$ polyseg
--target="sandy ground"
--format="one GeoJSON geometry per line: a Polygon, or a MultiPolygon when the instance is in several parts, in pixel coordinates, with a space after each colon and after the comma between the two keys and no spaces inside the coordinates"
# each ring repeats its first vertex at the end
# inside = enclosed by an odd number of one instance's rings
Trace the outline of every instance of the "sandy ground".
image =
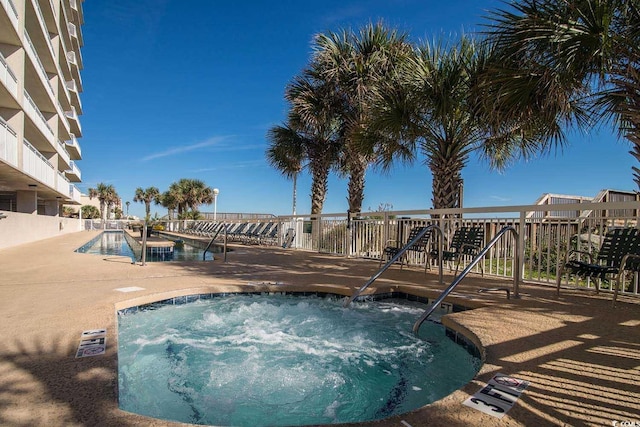
{"type": "MultiPolygon", "coordinates": [[[[295,290],[316,289],[348,296],[376,271],[379,263],[269,247],[239,247],[228,255],[227,262],[167,263],[132,264],[128,258],[77,254],[73,251],[98,233],[94,231],[77,233],[0,251],[0,426],[169,426],[184,425],[143,417],[117,409],[117,354],[116,309],[189,293],[275,289],[295,290]],[[96,357],[74,358],[82,330],[107,328],[107,353],[96,357]],[[122,292],[117,289],[141,286],[141,291],[122,292]],[[256,283],[281,283],[268,286],[256,283]]],[[[507,300],[504,293],[477,293],[480,288],[512,285],[508,282],[468,276],[454,292],[452,300],[476,309],[445,316],[443,324],[479,345],[486,362],[472,382],[442,400],[410,413],[376,422],[353,424],[365,426],[536,426],[555,425],[578,426],[614,426],[629,422],[640,424],[640,300],[622,297],[614,310],[609,295],[566,290],[558,299],[554,288],[523,283],[520,289],[522,298],[507,300]],[[498,419],[461,404],[484,386],[498,372],[531,382],[508,414],[498,419]]],[[[434,274],[424,275],[422,268],[391,268],[370,288],[374,293],[395,290],[435,298],[443,288],[434,274]]],[[[445,275],[445,286],[453,277],[445,275]]]]}

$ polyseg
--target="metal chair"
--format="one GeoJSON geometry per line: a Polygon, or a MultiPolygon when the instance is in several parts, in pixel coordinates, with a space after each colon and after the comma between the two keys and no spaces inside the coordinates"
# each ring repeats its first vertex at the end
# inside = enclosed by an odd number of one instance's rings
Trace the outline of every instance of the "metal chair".
{"type": "MultiPolygon", "coordinates": [[[[455,273],[457,274],[461,260],[465,256],[473,258],[478,254],[484,245],[484,227],[479,226],[475,227],[468,227],[464,226],[459,228],[455,231],[448,250],[442,250],[442,260],[447,262],[456,261],[455,268],[455,273]]],[[[438,258],[438,250],[434,249],[429,254],[429,258],[438,258]]],[[[479,263],[482,277],[484,272],[482,263],[479,263]]]]}
{"type": "MultiPolygon", "coordinates": [[[[418,226],[412,228],[406,241],[403,245],[399,245],[398,240],[394,239],[387,240],[381,256],[379,265],[381,266],[383,260],[389,260],[399,253],[407,244],[416,238],[425,227],[418,226]]],[[[400,259],[401,270],[406,259],[406,254],[410,251],[422,253],[427,253],[427,247],[431,234],[430,232],[426,234],[410,247],[406,251],[400,259]]],[[[427,266],[428,263],[425,263],[425,273],[427,266]]]]}
{"type": "Polygon", "coordinates": [[[590,252],[578,250],[572,250],[568,252],[563,263],[559,267],[556,281],[558,297],[560,293],[560,287],[563,273],[573,274],[579,277],[595,279],[595,290],[598,294],[600,281],[610,282],[613,292],[613,305],[615,305],[620,285],[626,271],[640,272],[640,230],[633,228],[615,228],[606,233],[606,234],[594,263],[593,256],[590,252]],[[589,262],[569,259],[575,254],[581,254],[587,256],[589,262]]]}

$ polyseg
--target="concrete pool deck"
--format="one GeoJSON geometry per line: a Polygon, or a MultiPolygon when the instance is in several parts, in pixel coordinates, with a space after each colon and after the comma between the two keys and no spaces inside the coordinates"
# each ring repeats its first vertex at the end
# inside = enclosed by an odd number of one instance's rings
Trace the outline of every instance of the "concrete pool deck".
{"type": "MultiPolygon", "coordinates": [[[[117,409],[117,360],[116,309],[177,295],[215,291],[237,292],[261,290],[315,290],[349,295],[376,271],[379,263],[269,247],[236,247],[224,264],[218,255],[214,262],[132,264],[129,258],[82,254],[73,252],[100,232],[87,231],[0,250],[0,333],[0,426],[178,426],[183,424],[151,419],[117,409]],[[75,359],[82,330],[107,328],[107,354],[75,359]],[[139,286],[142,290],[122,292],[139,286]]],[[[506,300],[504,293],[477,293],[480,288],[511,285],[511,281],[489,280],[470,274],[453,293],[460,302],[479,308],[446,316],[442,322],[482,345],[487,360],[473,381],[447,397],[417,411],[380,421],[352,425],[373,426],[534,426],[555,425],[578,426],[612,426],[627,421],[640,423],[640,299],[621,297],[615,310],[611,308],[611,295],[566,290],[558,300],[554,288],[521,283],[521,299],[506,300]],[[500,420],[463,405],[463,401],[480,390],[495,373],[503,373],[531,383],[507,415],[500,420]]],[[[434,274],[424,275],[422,268],[391,268],[371,287],[380,292],[392,290],[434,297],[443,289],[434,274]]],[[[445,273],[445,287],[453,277],[445,273]]]]}

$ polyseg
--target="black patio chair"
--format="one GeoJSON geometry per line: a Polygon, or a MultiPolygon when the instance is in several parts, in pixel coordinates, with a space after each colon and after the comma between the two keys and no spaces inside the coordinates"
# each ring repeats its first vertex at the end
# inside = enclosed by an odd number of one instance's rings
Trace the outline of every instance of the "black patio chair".
{"type": "MultiPolygon", "coordinates": [[[[412,228],[406,241],[400,246],[398,240],[392,239],[386,241],[379,264],[381,266],[383,260],[390,260],[395,256],[408,244],[418,236],[425,227],[418,226],[412,228]]],[[[400,268],[402,268],[406,259],[408,266],[407,253],[409,251],[421,253],[426,253],[430,237],[432,233],[428,232],[421,238],[404,252],[404,254],[399,258],[400,262],[400,268]]],[[[425,263],[425,271],[426,273],[427,263],[425,263]]]]}
{"type": "MultiPolygon", "coordinates": [[[[457,274],[461,260],[465,257],[474,258],[484,246],[484,227],[480,226],[474,227],[468,227],[464,226],[459,228],[455,231],[448,250],[442,250],[442,262],[448,262],[455,261],[455,273],[457,274]]],[[[429,257],[437,259],[439,254],[436,248],[429,253],[429,257]]],[[[479,263],[482,277],[484,272],[482,263],[479,263]]]]}
{"type": "Polygon", "coordinates": [[[594,279],[596,294],[600,289],[600,281],[608,282],[613,290],[613,307],[615,305],[621,282],[624,278],[625,272],[640,272],[640,230],[633,228],[615,228],[607,231],[594,263],[593,256],[590,252],[578,250],[572,250],[568,252],[563,263],[559,267],[556,281],[557,293],[559,297],[562,277],[564,273],[573,274],[578,277],[594,279]],[[577,254],[585,255],[589,262],[570,258],[577,254]]]}

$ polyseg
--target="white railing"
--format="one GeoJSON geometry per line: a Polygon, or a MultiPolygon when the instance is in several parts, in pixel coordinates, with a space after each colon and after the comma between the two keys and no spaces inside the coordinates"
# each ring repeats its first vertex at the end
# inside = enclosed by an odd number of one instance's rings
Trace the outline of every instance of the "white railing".
{"type": "Polygon", "coordinates": [[[18,140],[16,132],[0,117],[0,159],[14,166],[18,167],[18,140]]]}
{"type": "Polygon", "coordinates": [[[23,106],[23,109],[40,130],[42,133],[49,141],[52,146],[54,145],[54,135],[53,131],[49,125],[48,125],[47,121],[25,89],[24,94],[24,100],[26,101],[23,106]]]}
{"type": "Polygon", "coordinates": [[[66,145],[72,149],[73,150],[77,151],[80,158],[81,158],[81,150],[80,146],[76,137],[73,133],[70,133],[71,139],[66,141],[65,140],[66,145]]]}
{"type": "Polygon", "coordinates": [[[18,84],[17,79],[15,75],[11,70],[3,55],[0,52],[0,80],[13,96],[17,101],[18,95],[18,84]]]}
{"type": "Polygon", "coordinates": [[[69,188],[70,198],[74,201],[79,203],[81,200],[81,192],[75,185],[71,184],[70,183],[69,188]]]}
{"type": "Polygon", "coordinates": [[[56,184],[55,180],[56,174],[56,169],[45,157],[26,140],[23,140],[23,163],[22,170],[41,182],[52,188],[56,188],[56,184]]]}
{"type": "Polygon", "coordinates": [[[71,133],[70,124],[65,114],[64,109],[62,105],[59,100],[59,99],[56,98],[55,103],[56,107],[56,111],[59,119],[67,133],[71,133]]]}
{"type": "Polygon", "coordinates": [[[65,116],[68,118],[73,120],[74,121],[69,124],[74,127],[73,131],[78,130],[76,131],[81,132],[81,127],[78,115],[75,106],[72,106],[70,111],[65,111],[65,116]]]}
{"type": "Polygon", "coordinates": [[[76,120],[77,120],[77,114],[74,106],[71,106],[71,110],[69,110],[65,111],[65,116],[71,119],[76,120]]]}
{"type": "Polygon", "coordinates": [[[74,24],[70,22],[67,25],[69,33],[72,37],[76,38],[78,37],[76,28],[75,24],[74,24]]]}
{"type": "Polygon", "coordinates": [[[70,0],[69,2],[72,9],[77,10],[75,11],[79,10],[77,8],[77,1],[75,0],[70,0]]]}
{"type": "Polygon", "coordinates": [[[75,80],[71,80],[65,82],[67,89],[74,92],[77,92],[77,86],[75,80]]]}
{"type": "Polygon", "coordinates": [[[25,29],[24,34],[26,43],[24,45],[29,56],[32,62],[35,64],[37,73],[52,99],[56,99],[53,88],[49,79],[46,71],[41,61],[40,60],[35,48],[26,30],[25,29]]]}
{"type": "Polygon", "coordinates": [[[51,40],[49,36],[49,32],[46,24],[44,16],[40,7],[39,1],[35,0],[32,0],[32,4],[33,4],[41,26],[42,32],[50,51],[52,58],[55,58],[53,47],[51,40]]]}
{"type": "Polygon", "coordinates": [[[78,180],[81,180],[81,174],[80,170],[73,160],[70,163],[70,173],[78,177],[78,180]]]}
{"type": "MultiPolygon", "coordinates": [[[[383,212],[365,212],[357,215],[335,214],[284,216],[273,218],[251,219],[236,218],[222,221],[228,224],[275,221],[279,228],[278,234],[281,245],[287,230],[295,230],[295,237],[290,247],[294,250],[312,251],[356,258],[380,259],[388,240],[394,240],[401,245],[405,243],[413,227],[435,224],[444,232],[444,247],[447,251],[455,230],[461,227],[480,227],[484,233],[484,246],[490,241],[506,226],[512,226],[519,239],[507,238],[499,239],[473,268],[474,272],[483,273],[485,277],[507,278],[512,279],[518,273],[520,281],[555,286],[558,265],[563,262],[568,251],[578,249],[596,255],[600,248],[603,237],[609,229],[617,227],[640,227],[640,200],[602,203],[570,203],[550,205],[539,205],[383,212]],[[559,212],[567,213],[565,217],[560,217],[559,212]],[[515,260],[516,249],[520,256],[515,260]]],[[[427,249],[426,253],[407,251],[407,261],[412,265],[435,267],[435,260],[427,249]]],[[[627,278],[622,294],[640,296],[640,281],[637,274],[627,278]]],[[[167,221],[169,229],[187,234],[197,221],[167,221]]],[[[592,280],[572,280],[571,285],[593,289],[595,284],[592,280]]],[[[471,257],[461,260],[460,271],[472,261],[471,257]]],[[[430,241],[431,249],[436,249],[436,242],[433,236],[430,241]]],[[[447,264],[444,268],[454,271],[455,264],[447,264]]]]}
{"type": "MultiPolygon", "coordinates": [[[[65,86],[68,91],[74,94],[74,96],[77,101],[79,107],[82,108],[82,105],[78,90],[78,87],[74,79],[70,81],[66,81],[66,85],[65,86]]],[[[69,98],[70,100],[70,96],[69,94],[69,98]]]]}
{"type": "Polygon", "coordinates": [[[19,27],[18,26],[18,17],[19,17],[17,9],[13,3],[12,0],[0,0],[0,4],[7,10],[7,15],[11,21],[15,28],[19,27]]]}
{"type": "Polygon", "coordinates": [[[58,17],[53,0],[49,0],[50,6],[52,13],[56,19],[56,23],[58,17]]]}
{"type": "Polygon", "coordinates": [[[59,139],[57,142],[57,151],[60,156],[61,156],[63,161],[65,165],[69,165],[71,164],[70,155],[67,150],[64,144],[59,139]]]}
{"type": "Polygon", "coordinates": [[[73,50],[67,51],[66,56],[69,63],[75,65],[75,67],[70,67],[71,73],[75,78],[76,76],[77,81],[80,86],[82,85],[82,78],[80,74],[80,68],[81,60],[79,52],[73,50]],[[75,68],[75,74],[73,71],[75,68]]]}
{"type": "Polygon", "coordinates": [[[77,66],[76,56],[76,52],[74,51],[69,51],[66,53],[67,61],[77,66]]]}
{"type": "MultiPolygon", "coordinates": [[[[65,36],[69,36],[67,30],[67,32],[63,31],[60,31],[59,39],[63,48],[63,53],[67,59],[67,69],[71,70],[68,64],[69,62],[69,57],[68,55],[70,51],[67,47],[66,41],[65,40],[65,36]]],[[[61,9],[64,14],[64,1],[59,4],[61,5],[61,9]]],[[[69,38],[69,42],[71,43],[70,36],[69,38]]],[[[64,27],[62,24],[60,27],[64,27]]]]}
{"type": "Polygon", "coordinates": [[[56,189],[59,193],[61,193],[67,197],[71,196],[70,195],[70,184],[69,180],[65,177],[63,173],[59,172],[57,172],[57,176],[56,189]]]}

